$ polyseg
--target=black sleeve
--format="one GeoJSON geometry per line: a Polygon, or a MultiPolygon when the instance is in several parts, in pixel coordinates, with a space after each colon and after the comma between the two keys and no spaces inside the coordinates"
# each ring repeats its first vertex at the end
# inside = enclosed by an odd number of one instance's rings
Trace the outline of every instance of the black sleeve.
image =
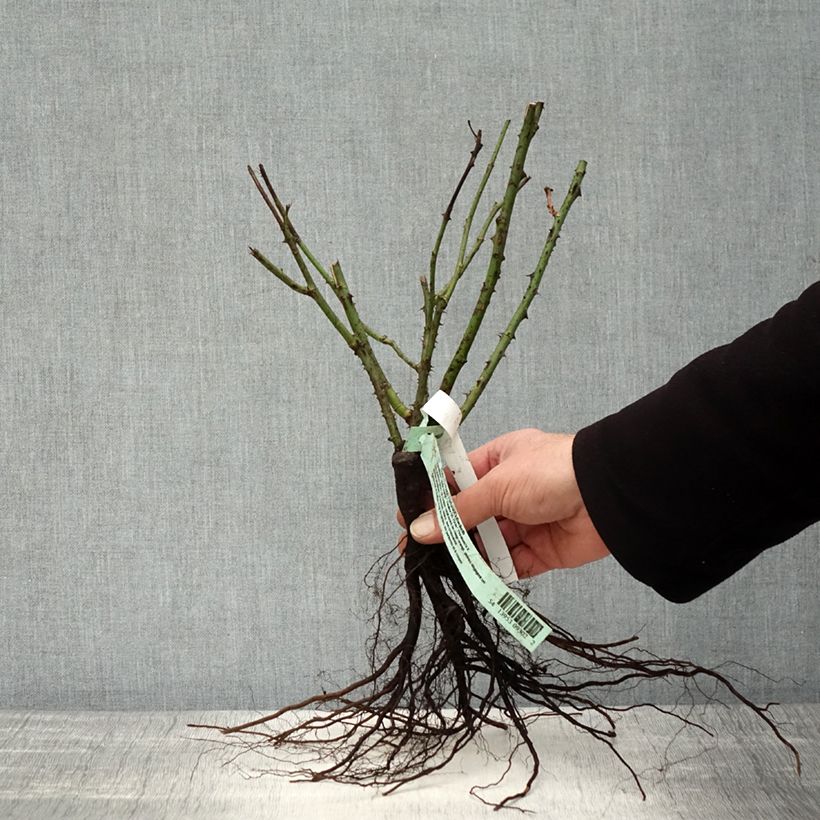
{"type": "Polygon", "coordinates": [[[577,432],[573,447],[573,462],[582,497],[596,529],[614,557],[631,574],[669,600],[684,604],[723,581],[767,548],[782,542],[820,519],[820,282],[811,285],[795,300],[730,343],[704,353],[676,373],[669,382],[635,402],[577,432]]]}

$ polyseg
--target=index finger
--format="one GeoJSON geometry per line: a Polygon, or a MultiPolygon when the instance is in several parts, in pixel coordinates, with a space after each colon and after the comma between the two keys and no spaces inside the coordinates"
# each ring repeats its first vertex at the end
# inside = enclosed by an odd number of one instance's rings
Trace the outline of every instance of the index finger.
{"type": "Polygon", "coordinates": [[[485,474],[498,465],[505,456],[511,438],[516,431],[512,431],[501,435],[489,441],[468,453],[468,457],[478,478],[482,478],[485,474]]]}

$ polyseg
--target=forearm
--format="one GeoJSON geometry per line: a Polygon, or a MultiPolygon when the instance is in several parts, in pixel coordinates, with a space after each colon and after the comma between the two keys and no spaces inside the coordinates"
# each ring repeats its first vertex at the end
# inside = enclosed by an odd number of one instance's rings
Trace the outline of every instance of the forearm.
{"type": "Polygon", "coordinates": [[[820,283],[814,284],[799,297],[731,343],[705,353],[674,375],[665,385],[619,411],[577,432],[572,455],[578,484],[593,523],[613,555],[633,575],[672,601],[687,602],[725,579],[765,549],[786,540],[820,518],[820,283]]]}

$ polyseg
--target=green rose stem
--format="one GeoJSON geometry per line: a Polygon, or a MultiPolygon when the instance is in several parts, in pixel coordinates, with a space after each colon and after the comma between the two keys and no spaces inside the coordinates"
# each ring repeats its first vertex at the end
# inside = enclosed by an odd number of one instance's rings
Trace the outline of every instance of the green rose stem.
{"type": "Polygon", "coordinates": [[[500,276],[513,209],[517,195],[525,178],[524,165],[530,144],[538,129],[538,123],[544,104],[539,102],[528,106],[525,115],[501,207],[496,220],[496,229],[492,242],[493,247],[488,268],[471,317],[465,330],[462,339],[440,384],[440,390],[450,393],[457,377],[467,360],[468,354],[483,320],[500,276]]]}
{"type": "MultiPolygon", "coordinates": [[[[462,419],[466,418],[485,388],[520,325],[527,316],[527,311],[536,295],[544,273],[560,234],[565,219],[574,201],[581,196],[581,183],[586,170],[586,161],[580,161],[577,167],[571,184],[560,210],[555,217],[543,250],[534,271],[529,276],[529,284],[520,303],[500,337],[499,341],[485,365],[475,385],[470,391],[461,407],[462,419]]],[[[475,315],[470,324],[475,321],[475,315]]]]}
{"type": "MultiPolygon", "coordinates": [[[[637,773],[614,746],[616,713],[644,707],[663,712],[684,726],[712,733],[690,716],[650,703],[608,708],[599,701],[606,692],[652,679],[677,680],[691,697],[690,685],[703,695],[698,682],[708,678],[761,718],[794,756],[799,774],[801,757],[791,743],[783,737],[768,710],[753,703],[724,674],[686,661],[662,658],[632,646],[637,636],[616,642],[592,643],[581,640],[537,612],[553,629],[534,657],[515,642],[474,600],[445,546],[418,544],[407,529],[403,561],[394,547],[375,560],[365,579],[378,601],[368,650],[371,672],[358,681],[301,700],[236,726],[187,724],[237,738],[244,751],[260,748],[269,759],[278,747],[289,749],[286,774],[297,781],[331,781],[385,787],[384,794],[442,768],[487,725],[518,734],[502,779],[470,790],[480,801],[499,809],[525,797],[540,770],[540,757],[527,728],[536,715],[558,716],[608,746],[646,796],[637,773]],[[531,762],[524,786],[498,800],[486,800],[478,792],[501,784],[519,747],[526,747],[531,762]],[[400,588],[406,590],[408,607],[401,610],[394,599],[400,588]],[[388,624],[404,634],[397,643],[384,634],[388,624]],[[259,727],[295,717],[295,724],[259,727]],[[296,711],[306,709],[318,710],[308,718],[296,711]]],[[[313,300],[363,366],[372,386],[394,450],[392,461],[398,506],[408,524],[427,508],[430,484],[418,453],[404,452],[399,423],[418,424],[428,395],[433,356],[444,312],[495,221],[488,266],[469,321],[440,383],[449,394],[471,351],[500,277],[516,197],[530,178],[524,170],[527,153],[537,130],[544,103],[527,105],[503,196],[492,204],[470,246],[473,221],[503,143],[510,121],[505,122],[472,200],[462,230],[455,267],[443,287],[438,287],[438,255],[457,201],[482,148],[482,132],[470,129],[474,140],[469,160],[444,211],[425,277],[421,277],[424,321],[418,362],[406,355],[395,341],[363,321],[339,260],[326,267],[304,242],[263,167],[248,172],[278,226],[300,275],[295,279],[253,246],[249,252],[264,268],[290,289],[313,300]],[[417,376],[413,403],[404,403],[385,374],[371,341],[390,349],[417,376]]],[[[545,189],[551,225],[522,297],[461,408],[465,418],[481,396],[533,302],[571,206],[580,196],[587,163],[579,162],[560,210],[555,210],[549,185],[545,189]]],[[[515,588],[525,598],[528,590],[515,588]]]]}

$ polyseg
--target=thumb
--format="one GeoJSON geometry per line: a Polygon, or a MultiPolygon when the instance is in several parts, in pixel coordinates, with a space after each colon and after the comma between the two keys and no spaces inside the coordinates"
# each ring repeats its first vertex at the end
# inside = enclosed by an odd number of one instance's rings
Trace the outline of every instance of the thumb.
{"type": "MultiPolygon", "coordinates": [[[[476,525],[500,512],[496,509],[494,488],[495,482],[490,471],[473,485],[451,497],[466,530],[473,529],[476,525]]],[[[418,543],[442,543],[443,538],[435,510],[429,510],[414,520],[410,526],[411,535],[418,543]]]]}

